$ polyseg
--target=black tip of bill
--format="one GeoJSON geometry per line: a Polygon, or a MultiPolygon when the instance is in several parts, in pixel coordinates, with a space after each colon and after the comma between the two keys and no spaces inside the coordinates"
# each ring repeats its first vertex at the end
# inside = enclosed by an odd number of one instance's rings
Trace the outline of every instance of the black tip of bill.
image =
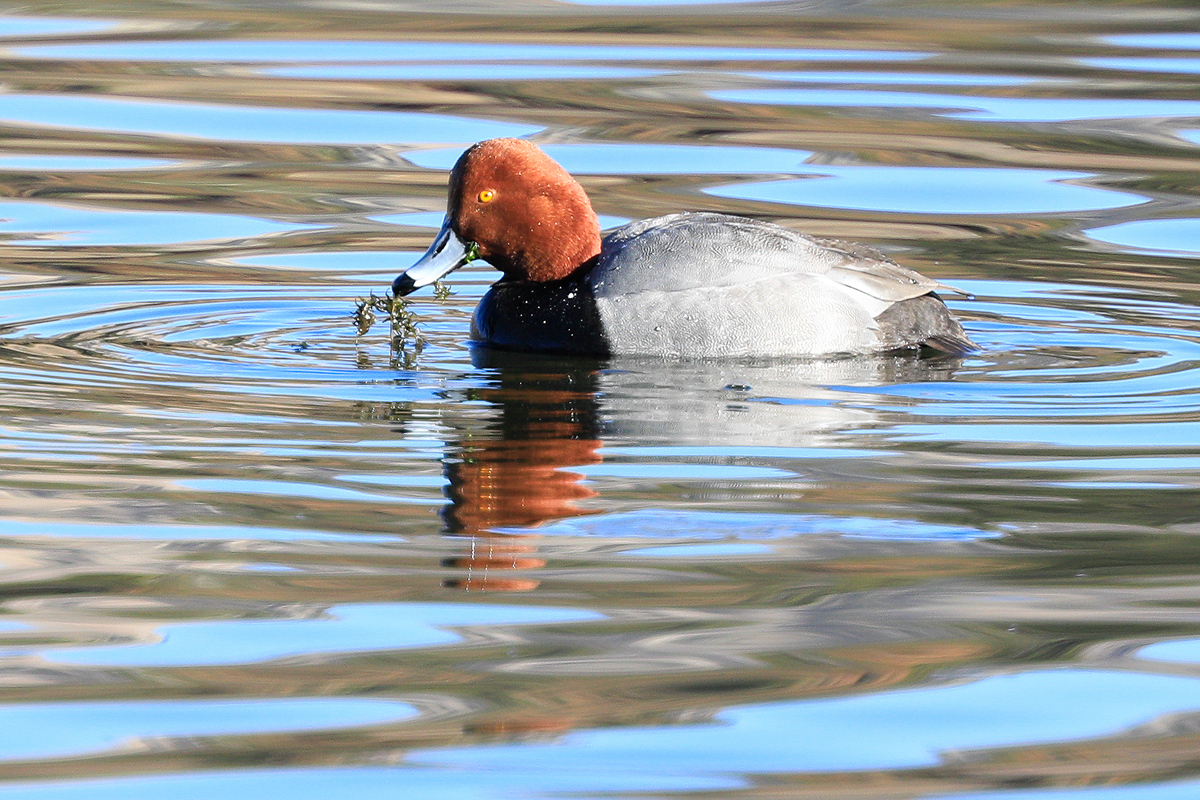
{"type": "Polygon", "coordinates": [[[401,274],[393,281],[392,288],[392,292],[394,296],[401,297],[409,295],[419,287],[414,279],[406,273],[407,272],[401,274]]]}

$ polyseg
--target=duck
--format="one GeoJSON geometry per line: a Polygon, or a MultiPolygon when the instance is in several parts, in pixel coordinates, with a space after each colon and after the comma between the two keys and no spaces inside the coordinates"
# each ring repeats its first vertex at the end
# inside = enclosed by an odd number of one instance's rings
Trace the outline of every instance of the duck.
{"type": "Polygon", "coordinates": [[[771,222],[711,212],[679,212],[626,224],[602,235],[599,220],[582,185],[532,141],[502,137],[475,143],[462,154],[450,173],[446,219],[426,253],[393,281],[393,295],[402,298],[477,259],[487,262],[502,274],[477,304],[469,336],[477,344],[505,350],[604,357],[643,356],[675,359],[802,358],[918,351],[961,357],[977,349],[937,292],[957,291],[861,245],[812,237],[771,222]]]}

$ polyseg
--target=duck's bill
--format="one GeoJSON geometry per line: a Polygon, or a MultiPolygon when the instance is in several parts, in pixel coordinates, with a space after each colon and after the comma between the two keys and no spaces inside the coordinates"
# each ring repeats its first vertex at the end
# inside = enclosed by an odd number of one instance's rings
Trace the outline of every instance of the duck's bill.
{"type": "Polygon", "coordinates": [[[435,239],[425,254],[414,264],[394,280],[392,288],[395,296],[405,296],[422,287],[433,283],[454,270],[478,258],[478,249],[475,243],[463,243],[452,229],[451,220],[447,218],[435,239]]]}

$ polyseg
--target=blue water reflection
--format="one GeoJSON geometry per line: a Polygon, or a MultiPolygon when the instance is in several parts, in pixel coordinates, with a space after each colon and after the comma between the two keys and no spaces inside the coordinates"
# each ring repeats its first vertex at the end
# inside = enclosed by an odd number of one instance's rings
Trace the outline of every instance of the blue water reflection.
{"type": "Polygon", "coordinates": [[[244,525],[198,525],[87,523],[56,521],[52,523],[5,519],[0,521],[0,534],[12,537],[49,537],[65,539],[126,539],[144,541],[252,541],[289,541],[380,542],[395,541],[396,537],[385,534],[365,534],[341,533],[303,528],[275,528],[244,525]]]}
{"type": "Polygon", "coordinates": [[[1075,470],[1127,470],[1131,472],[1160,471],[1176,472],[1191,471],[1200,471],[1200,456],[1182,455],[1178,456],[1130,456],[1115,458],[1096,457],[1092,458],[1008,462],[986,465],[1018,469],[1037,469],[1070,471],[1075,470]]]}
{"type": "Polygon", "coordinates": [[[62,171],[103,171],[143,169],[161,167],[176,163],[165,159],[132,158],[108,156],[25,155],[2,155],[0,159],[0,170],[41,171],[51,172],[62,171]]]}
{"type": "Polygon", "coordinates": [[[1113,35],[1104,37],[1104,41],[1114,44],[1134,48],[1173,49],[1200,50],[1200,33],[1192,32],[1173,32],[1171,33],[1148,33],[1113,35]]]}
{"type": "MultiPolygon", "coordinates": [[[[237,264],[256,267],[266,270],[300,270],[320,275],[327,280],[342,280],[360,285],[380,281],[381,276],[388,276],[408,266],[420,254],[389,251],[357,251],[351,252],[319,251],[298,253],[281,253],[232,259],[237,264]]],[[[440,228],[442,214],[438,212],[430,216],[438,219],[428,227],[440,228]]],[[[405,224],[419,224],[414,222],[405,224]]]]}
{"type": "Polygon", "coordinates": [[[682,463],[603,463],[594,465],[571,467],[571,471],[589,477],[620,477],[671,480],[785,480],[798,478],[797,474],[782,469],[755,466],[682,463]]]}
{"type": "Polygon", "coordinates": [[[394,251],[328,251],[284,253],[236,258],[236,263],[265,268],[298,269],[320,273],[327,277],[339,277],[344,273],[349,273],[349,277],[376,272],[390,273],[407,258],[415,260],[417,254],[407,254],[394,251]]]}
{"type": "Polygon", "coordinates": [[[647,458],[727,457],[731,458],[760,457],[776,459],[806,459],[822,460],[830,459],[881,458],[896,457],[895,453],[882,450],[870,450],[858,448],[832,448],[814,447],[735,445],[681,446],[649,446],[605,445],[604,452],[607,457],[624,456],[647,458]]]}
{"type": "Polygon", "coordinates": [[[1192,218],[1175,219],[1139,220],[1101,228],[1091,229],[1086,233],[1090,239],[1145,251],[1159,251],[1165,254],[1200,257],[1200,220],[1192,218]]]}
{"type": "Polygon", "coordinates": [[[1093,423],[1025,423],[931,424],[898,425],[882,432],[911,441],[946,441],[988,443],[1035,443],[1068,447],[1086,447],[1094,449],[1139,448],[1161,448],[1167,445],[1178,448],[1200,448],[1200,422],[1155,422],[1125,423],[1098,421],[1093,423]]]}
{"type": "MultiPolygon", "coordinates": [[[[295,497],[356,502],[391,503],[400,501],[411,504],[441,505],[443,500],[418,497],[400,497],[390,494],[378,494],[346,488],[319,484],[308,484],[290,481],[216,479],[197,478],[179,481],[178,485],[182,488],[194,491],[259,495],[275,497],[295,497]]],[[[442,478],[429,478],[424,475],[408,478],[398,477],[393,485],[412,486],[441,486],[444,482],[442,478]]]]}
{"type": "Polygon", "coordinates": [[[1185,639],[1160,642],[1141,649],[1138,653],[1140,657],[1152,660],[1191,663],[1200,663],[1200,639],[1185,639]]]}
{"type": "MultiPolygon", "coordinates": [[[[409,768],[363,767],[355,769],[301,769],[108,779],[56,784],[8,784],[0,788],[0,797],[35,800],[146,800],[168,796],[180,800],[209,800],[215,793],[237,797],[261,797],[279,793],[295,800],[321,800],[333,796],[361,799],[394,797],[399,785],[401,792],[437,792],[439,797],[455,800],[475,800],[520,794],[562,791],[566,780],[557,774],[532,778],[481,774],[446,774],[440,771],[409,768]]],[[[956,800],[1192,800],[1200,790],[1200,783],[1186,782],[1150,785],[1092,787],[1068,789],[1025,789],[978,793],[955,793],[956,800]]],[[[729,790],[743,787],[743,782],[726,778],[678,776],[651,778],[613,773],[600,783],[594,779],[583,789],[577,788],[585,776],[569,783],[570,791],[624,792],[729,790]]]]}
{"type": "Polygon", "coordinates": [[[648,775],[610,769],[569,776],[554,770],[540,770],[531,774],[459,773],[437,768],[358,766],[347,768],[262,769],[44,783],[6,783],[0,786],[0,797],[15,800],[162,800],[210,800],[214,797],[247,798],[285,797],[291,800],[328,800],[335,797],[351,800],[372,800],[423,797],[445,800],[493,800],[498,797],[528,797],[546,793],[595,792],[611,798],[613,792],[695,791],[729,789],[743,786],[745,782],[724,776],[663,773],[648,775]]]}
{"type": "Polygon", "coordinates": [[[41,650],[43,657],[56,662],[116,666],[151,666],[206,665],[245,663],[318,653],[342,653],[424,647],[462,642],[462,636],[448,627],[491,625],[515,625],[591,621],[604,618],[597,611],[564,608],[478,604],[422,603],[380,603],[337,605],[320,617],[308,619],[246,619],[168,624],[161,628],[163,640],[155,643],[41,650]]]}
{"type": "Polygon", "coordinates": [[[662,509],[647,509],[636,511],[593,515],[554,522],[538,528],[538,534],[546,536],[586,537],[703,540],[735,538],[739,540],[774,539],[817,534],[834,535],[862,539],[924,541],[945,541],[993,538],[999,534],[970,527],[904,519],[806,514],[741,513],[713,511],[674,511],[662,509]]]}
{"type": "Polygon", "coordinates": [[[6,14],[0,14],[0,38],[44,36],[56,36],[86,33],[108,30],[118,24],[118,20],[107,20],[91,18],[11,16],[6,14]]]}
{"type": "Polygon", "coordinates": [[[308,698],[165,700],[134,700],[0,704],[0,760],[64,757],[111,748],[131,738],[152,737],[229,735],[326,729],[392,723],[416,716],[416,710],[408,704],[380,698],[308,698]]]}
{"type": "Polygon", "coordinates": [[[66,206],[27,201],[23,202],[0,202],[0,237],[8,237],[8,243],[30,245],[44,244],[82,246],[87,245],[120,246],[161,244],[249,238],[313,227],[236,215],[137,210],[120,210],[66,206]]]}
{"type": "Polygon", "coordinates": [[[581,774],[619,764],[634,773],[723,774],[905,768],[936,765],[948,751],[1081,739],[1114,734],[1186,708],[1200,708],[1200,680],[1170,676],[1065,669],[989,677],[964,685],[886,692],[825,700],[796,701],[741,707],[722,711],[708,724],[575,732],[554,743],[528,743],[419,752],[411,755],[411,762],[451,768],[529,774],[539,769],[581,774]]]}
{"type": "Polygon", "coordinates": [[[1093,177],[1085,174],[1028,169],[873,166],[821,166],[809,166],[810,171],[819,172],[822,177],[732,185],[704,189],[705,193],[718,196],[795,205],[856,209],[901,213],[975,214],[1039,214],[1121,207],[1142,202],[1145,198],[1127,193],[1067,183],[1093,177]]]}
{"type": "Polygon", "coordinates": [[[71,95],[6,94],[0,112],[7,122],[137,134],[187,136],[230,141],[339,144],[397,142],[472,142],[490,137],[531,135],[542,129],[535,126],[426,113],[283,108],[169,102],[162,100],[137,100],[71,95]]]}
{"type": "Polygon", "coordinates": [[[1200,101],[1135,98],[1024,98],[859,90],[767,88],[713,91],[709,93],[714,99],[743,103],[849,109],[887,108],[892,109],[921,109],[946,117],[1007,122],[1062,122],[1076,120],[1167,117],[1200,118],[1200,101]]]}
{"type": "Polygon", "coordinates": [[[1127,57],[1082,58],[1080,62],[1090,66],[1122,72],[1134,71],[1189,74],[1200,73],[1200,58],[1127,57]]]}
{"type": "Polygon", "coordinates": [[[622,555],[667,558],[683,557],[688,558],[702,558],[767,554],[773,550],[767,545],[748,543],[723,543],[721,544],[701,544],[673,545],[625,550],[622,555]]]}
{"type": "MultiPolygon", "coordinates": [[[[599,769],[573,775],[542,769],[527,773],[449,771],[437,768],[361,766],[352,768],[317,768],[267,769],[84,780],[49,783],[7,783],[0,787],[0,797],[15,800],[158,800],[166,796],[176,800],[211,800],[213,796],[254,798],[284,796],[293,800],[326,800],[331,797],[365,800],[419,795],[457,800],[490,800],[497,797],[559,796],[566,792],[585,797],[610,797],[616,792],[634,793],[737,790],[746,787],[748,782],[732,777],[707,774],[669,774],[647,775],[611,769],[601,775],[599,769]]],[[[1147,785],[1061,789],[1036,789],[954,794],[958,800],[1192,800],[1200,789],[1200,783],[1187,782],[1147,785]]]]}

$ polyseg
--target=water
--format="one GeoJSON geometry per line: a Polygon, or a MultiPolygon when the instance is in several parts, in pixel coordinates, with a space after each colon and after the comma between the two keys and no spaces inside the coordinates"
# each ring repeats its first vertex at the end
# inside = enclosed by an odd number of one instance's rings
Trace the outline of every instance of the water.
{"type": "Polygon", "coordinates": [[[502,4],[250,3],[114,3],[98,6],[8,5],[0,16],[0,588],[0,798],[445,797],[969,798],[973,800],[1175,800],[1200,792],[1200,189],[1200,12],[1183,3],[692,3],[513,0],[502,4]],[[687,208],[754,215],[818,235],[863,241],[972,295],[949,300],[983,350],[967,359],[866,358],[783,364],[600,361],[473,352],[465,344],[470,310],[497,274],[477,265],[454,275],[450,299],[415,296],[427,348],[394,353],[381,326],[356,336],[355,300],[382,290],[425,249],[444,211],[446,171],[466,144],[496,135],[531,136],[582,180],[606,225],[687,208]]]}

